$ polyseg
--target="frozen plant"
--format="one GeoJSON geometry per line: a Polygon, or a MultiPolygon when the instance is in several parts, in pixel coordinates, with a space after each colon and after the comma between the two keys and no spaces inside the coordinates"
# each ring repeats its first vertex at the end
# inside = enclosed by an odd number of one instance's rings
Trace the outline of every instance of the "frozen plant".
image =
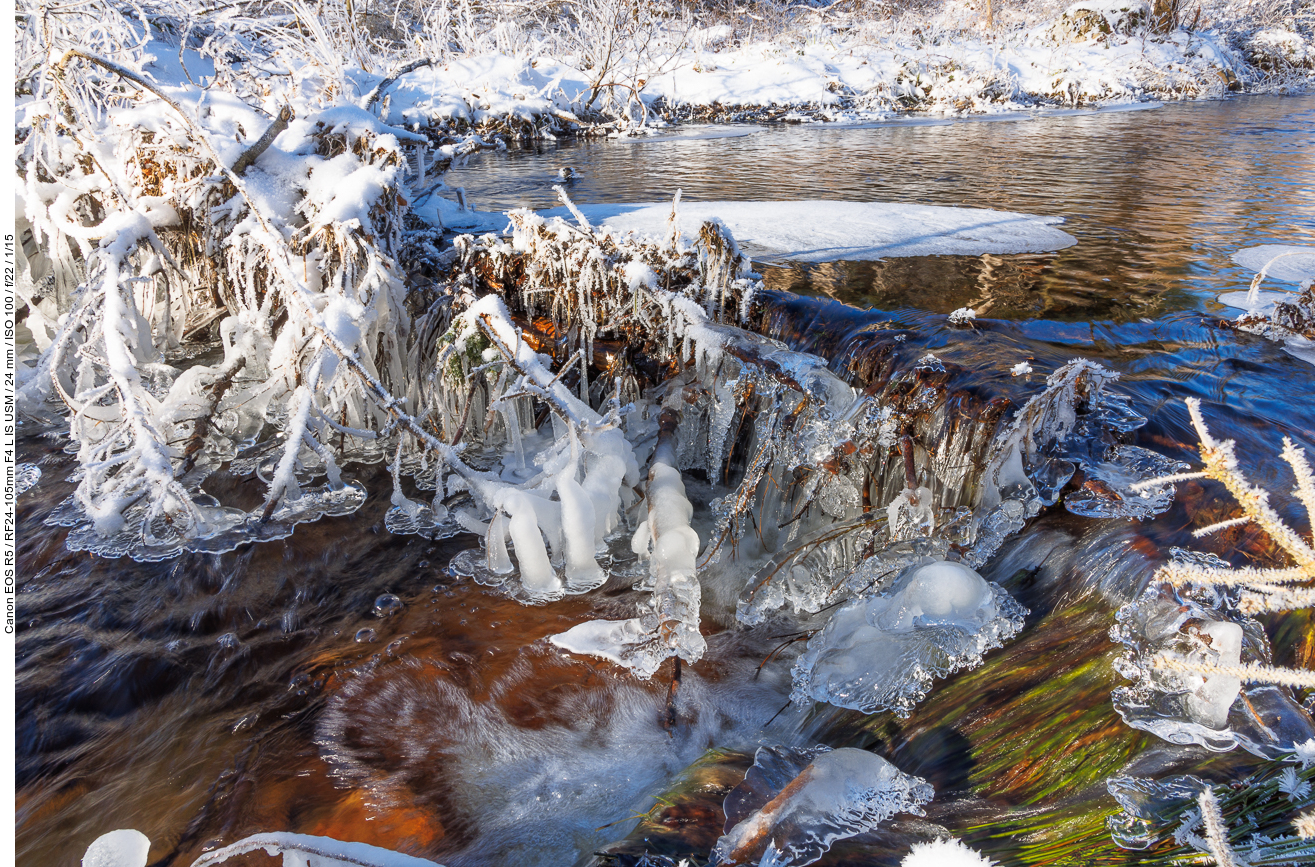
{"type": "MultiPolygon", "coordinates": [[[[1207,478],[1223,484],[1239,505],[1243,515],[1196,530],[1193,535],[1201,537],[1227,527],[1250,523],[1263,530],[1292,561],[1288,566],[1276,568],[1237,567],[1202,563],[1187,557],[1173,558],[1152,576],[1152,581],[1178,586],[1190,584],[1220,588],[1235,588],[1238,592],[1237,609],[1247,615],[1315,606],[1315,550],[1311,540],[1287,524],[1269,503],[1269,493],[1245,479],[1238,462],[1234,440],[1216,441],[1211,435],[1202,416],[1199,399],[1190,398],[1186,402],[1201,445],[1202,470],[1138,483],[1139,489],[1195,478],[1207,478]]],[[[1315,476],[1304,452],[1285,437],[1281,456],[1291,469],[1295,480],[1294,495],[1310,517],[1315,520],[1315,476]]],[[[1274,670],[1269,673],[1274,677],[1295,680],[1306,686],[1310,673],[1274,670]]]]}

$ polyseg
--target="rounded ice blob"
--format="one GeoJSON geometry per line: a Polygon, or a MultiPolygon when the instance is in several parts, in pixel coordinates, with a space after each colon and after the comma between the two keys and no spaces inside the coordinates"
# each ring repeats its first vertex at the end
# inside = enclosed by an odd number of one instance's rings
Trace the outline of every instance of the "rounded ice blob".
{"type": "Polygon", "coordinates": [[[150,842],[146,835],[134,829],[121,829],[110,832],[99,837],[89,846],[82,859],[82,867],[146,867],[150,842]]]}

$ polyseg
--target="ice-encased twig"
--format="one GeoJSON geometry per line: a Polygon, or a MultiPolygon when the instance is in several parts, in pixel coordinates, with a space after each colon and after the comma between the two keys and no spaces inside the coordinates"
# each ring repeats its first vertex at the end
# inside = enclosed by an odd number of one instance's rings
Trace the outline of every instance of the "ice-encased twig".
{"type": "Polygon", "coordinates": [[[700,586],[697,573],[698,535],[689,524],[694,510],[687,498],[679,470],[675,466],[674,436],[678,419],[674,410],[665,409],[660,417],[658,443],[649,470],[646,495],[647,518],[635,531],[631,547],[648,562],[654,590],[640,616],[622,621],[588,621],[549,639],[553,644],[571,652],[603,657],[629,667],[639,677],[651,677],[665,660],[674,656],[691,663],[701,659],[707,644],[700,631],[700,586]]]}

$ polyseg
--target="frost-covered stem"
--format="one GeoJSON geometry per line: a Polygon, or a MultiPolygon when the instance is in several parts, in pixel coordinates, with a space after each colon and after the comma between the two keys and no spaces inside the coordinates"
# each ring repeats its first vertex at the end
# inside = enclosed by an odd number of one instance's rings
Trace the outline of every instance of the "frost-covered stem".
{"type": "Polygon", "coordinates": [[[569,196],[563,186],[559,185],[554,185],[553,190],[557,193],[559,198],[568,209],[577,221],[581,229],[585,231],[592,231],[592,226],[588,220],[569,196]]]}
{"type": "Polygon", "coordinates": [[[1216,586],[1238,586],[1295,583],[1309,580],[1310,576],[1300,566],[1281,569],[1259,569],[1254,567],[1220,568],[1201,567],[1179,560],[1172,560],[1161,567],[1154,579],[1179,586],[1191,583],[1216,586]]]}
{"type": "Polygon", "coordinates": [[[1193,531],[1194,538],[1201,538],[1219,531],[1251,522],[1251,517],[1245,515],[1237,518],[1221,521],[1203,528],[1193,531]]]}
{"type": "Polygon", "coordinates": [[[1174,474],[1140,481],[1131,485],[1130,489],[1136,492],[1162,487],[1167,484],[1204,478],[1209,478],[1207,473],[1198,471],[1174,474]]]}
{"type": "MultiPolygon", "coordinates": [[[[1270,573],[1261,579],[1266,582],[1315,580],[1315,550],[1308,541],[1286,524],[1269,503],[1268,492],[1249,483],[1239,469],[1233,440],[1215,441],[1205,423],[1198,399],[1189,397],[1186,401],[1193,425],[1201,441],[1201,455],[1205,466],[1201,475],[1222,483],[1240,505],[1246,517],[1262,529],[1295,561],[1296,570],[1292,577],[1276,578],[1270,573]]],[[[1292,467],[1297,480],[1296,494],[1315,519],[1315,479],[1302,451],[1285,439],[1284,457],[1292,467]]],[[[1212,582],[1205,579],[1202,583],[1251,583],[1255,573],[1237,569],[1238,579],[1228,580],[1220,570],[1209,570],[1183,564],[1170,563],[1160,570],[1159,579],[1180,583],[1202,580],[1209,574],[1217,579],[1212,582]]],[[[1145,487],[1179,479],[1184,476],[1172,476],[1143,483],[1137,487],[1145,487]]],[[[1241,518],[1205,528],[1202,533],[1240,522],[1241,518]]]]}
{"type": "Polygon", "coordinates": [[[1204,825],[1205,837],[1211,856],[1219,867],[1240,867],[1228,839],[1227,828],[1212,788],[1207,787],[1200,794],[1198,800],[1204,825]]]}
{"type": "Polygon", "coordinates": [[[288,128],[289,123],[295,116],[293,109],[288,105],[284,105],[276,118],[257,141],[240,155],[232,167],[232,172],[239,177],[243,176],[248,168],[269,148],[277,137],[288,128]]]}
{"type": "Polygon", "coordinates": [[[1315,688],[1315,672],[1302,669],[1296,669],[1268,666],[1255,663],[1249,663],[1242,665],[1222,665],[1188,662],[1178,657],[1165,654],[1154,657],[1152,664],[1156,669],[1212,676],[1234,677],[1250,683],[1266,683],[1299,688],[1315,688]]]}
{"type": "Polygon", "coordinates": [[[1306,458],[1304,451],[1296,447],[1288,437],[1283,438],[1284,447],[1281,456],[1287,461],[1292,468],[1297,485],[1293,492],[1301,503],[1307,512],[1308,519],[1315,525],[1315,475],[1306,458]]]}
{"type": "Polygon", "coordinates": [[[1302,608],[1315,607],[1315,587],[1289,588],[1260,585],[1243,591],[1240,595],[1238,607],[1243,613],[1251,615],[1269,612],[1289,611],[1302,608]]]}

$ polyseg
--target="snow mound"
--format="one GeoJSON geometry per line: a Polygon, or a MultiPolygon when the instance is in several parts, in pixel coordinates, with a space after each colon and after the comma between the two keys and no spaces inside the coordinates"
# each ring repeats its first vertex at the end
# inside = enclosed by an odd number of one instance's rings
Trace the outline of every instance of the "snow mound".
{"type": "MultiPolygon", "coordinates": [[[[678,215],[680,230],[690,240],[706,220],[721,219],[745,251],[758,258],[818,262],[932,255],[980,256],[987,253],[1002,254],[1051,252],[1077,244],[1076,238],[1054,227],[1063,219],[992,210],[905,204],[832,201],[750,202],[681,202],[678,215]]],[[[671,212],[671,202],[579,206],[591,223],[647,236],[664,237],[671,212]]],[[[545,215],[569,217],[565,209],[554,209],[545,215]]]]}

